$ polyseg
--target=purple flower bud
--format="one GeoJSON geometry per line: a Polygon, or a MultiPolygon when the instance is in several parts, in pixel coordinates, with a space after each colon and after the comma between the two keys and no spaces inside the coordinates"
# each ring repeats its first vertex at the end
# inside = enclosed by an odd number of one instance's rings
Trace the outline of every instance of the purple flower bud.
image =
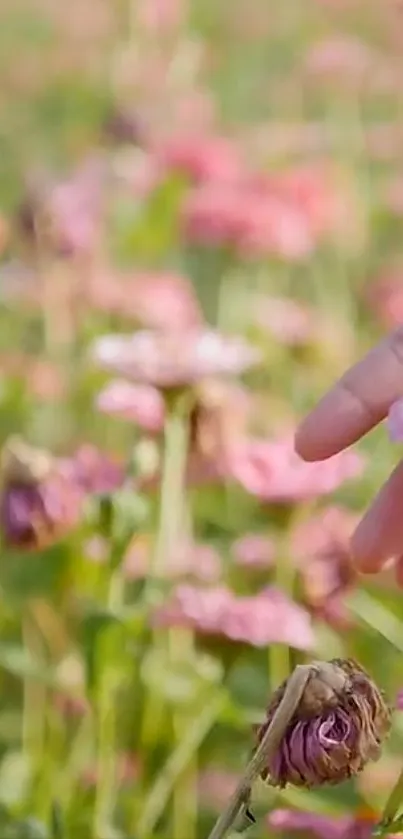
{"type": "MultiPolygon", "coordinates": [[[[261,777],[273,786],[285,787],[289,783],[299,786],[314,787],[325,783],[336,784],[360,772],[368,761],[377,759],[380,754],[380,745],[390,729],[390,711],[379,690],[362,668],[352,660],[335,659],[329,662],[314,662],[314,668],[296,712],[288,727],[279,749],[274,758],[263,770],[261,777]]],[[[275,692],[267,712],[266,720],[257,730],[257,741],[261,741],[284,694],[286,681],[275,692]]]]}

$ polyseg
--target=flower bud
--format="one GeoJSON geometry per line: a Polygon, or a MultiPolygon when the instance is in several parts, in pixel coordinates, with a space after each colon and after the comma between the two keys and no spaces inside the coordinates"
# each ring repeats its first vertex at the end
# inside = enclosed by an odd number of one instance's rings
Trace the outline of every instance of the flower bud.
{"type": "Polygon", "coordinates": [[[79,489],[59,468],[58,461],[48,453],[31,447],[18,438],[13,437],[6,444],[3,450],[0,467],[1,472],[0,519],[3,542],[6,546],[28,550],[40,550],[59,540],[77,523],[80,514],[82,494],[79,489]]]}

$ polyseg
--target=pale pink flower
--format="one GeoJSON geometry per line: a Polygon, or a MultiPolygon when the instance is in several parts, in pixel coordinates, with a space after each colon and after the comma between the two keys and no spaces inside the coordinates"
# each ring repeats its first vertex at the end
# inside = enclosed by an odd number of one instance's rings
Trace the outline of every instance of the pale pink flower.
{"type": "Polygon", "coordinates": [[[202,321],[200,309],[190,282],[184,277],[173,273],[160,271],[162,272],[141,272],[133,274],[99,273],[90,278],[85,290],[87,302],[93,308],[109,313],[115,313],[126,319],[130,319],[145,327],[165,331],[189,330],[198,327],[202,321]]]}
{"type": "Polygon", "coordinates": [[[388,418],[388,426],[389,436],[392,442],[399,443],[403,441],[403,398],[394,402],[389,411],[388,418]]]}
{"type": "Polygon", "coordinates": [[[159,391],[155,388],[148,385],[138,385],[130,383],[123,379],[116,379],[107,384],[100,392],[96,398],[95,405],[102,412],[121,419],[134,423],[144,430],[150,433],[160,432],[164,426],[165,410],[164,401],[159,391]]]}
{"type": "Polygon", "coordinates": [[[213,182],[204,184],[194,189],[186,196],[182,208],[182,232],[185,240],[199,245],[214,246],[228,246],[237,248],[243,236],[245,224],[245,208],[243,204],[245,197],[237,186],[227,185],[213,182]]]}
{"type": "Polygon", "coordinates": [[[329,79],[335,79],[339,82],[343,80],[352,83],[365,80],[369,73],[373,72],[375,56],[374,51],[362,41],[345,35],[335,35],[315,43],[308,53],[305,60],[305,66],[309,73],[323,81],[329,79]]]}
{"type": "Polygon", "coordinates": [[[403,321],[403,269],[397,266],[382,273],[365,291],[366,302],[381,324],[387,328],[393,328],[400,325],[403,321]]]}
{"type": "MultiPolygon", "coordinates": [[[[193,578],[205,583],[215,582],[220,577],[221,569],[220,557],[212,546],[201,543],[185,543],[178,545],[172,555],[167,557],[167,561],[163,570],[163,576],[170,578],[193,578]]],[[[125,575],[128,579],[137,579],[147,577],[151,565],[153,546],[151,540],[144,538],[135,538],[124,557],[123,568],[125,575]]]]}
{"type": "Polygon", "coordinates": [[[249,533],[236,540],[232,546],[231,553],[234,558],[237,565],[258,570],[266,570],[272,566],[275,558],[275,543],[271,538],[263,534],[257,533],[249,533]]]}
{"type": "Polygon", "coordinates": [[[403,710],[403,689],[400,689],[398,693],[396,699],[396,708],[399,710],[403,710]]]}
{"type": "Polygon", "coordinates": [[[203,806],[213,811],[218,811],[226,805],[234,791],[239,780],[239,776],[235,772],[231,772],[221,769],[212,767],[204,769],[199,775],[198,784],[199,797],[203,806]]]}
{"type": "Polygon", "coordinates": [[[288,438],[271,441],[263,439],[246,439],[233,448],[228,466],[228,475],[241,484],[245,490],[263,501],[271,503],[294,503],[328,494],[335,491],[344,481],[358,476],[363,470],[363,460],[359,455],[351,451],[343,452],[324,461],[316,463],[308,463],[299,458],[294,449],[292,438],[288,438]]]}
{"type": "Polygon", "coordinates": [[[38,232],[41,238],[41,245],[46,244],[51,249],[66,256],[92,252],[98,244],[101,218],[101,195],[104,173],[100,160],[91,160],[73,173],[69,179],[51,184],[43,184],[33,187],[22,207],[19,216],[20,226],[24,233],[35,240],[38,232]]]}
{"type": "Polygon", "coordinates": [[[231,183],[237,181],[241,176],[243,169],[241,158],[237,148],[231,140],[218,136],[188,136],[181,134],[165,140],[156,150],[157,159],[169,170],[177,171],[185,175],[195,182],[206,182],[231,183]]]}
{"type": "Polygon", "coordinates": [[[195,328],[200,325],[202,320],[201,311],[190,282],[187,278],[180,275],[168,272],[145,272],[134,275],[132,285],[130,290],[131,300],[130,308],[140,324],[148,328],[155,328],[175,331],[195,328]]]}
{"type": "Polygon", "coordinates": [[[344,599],[346,593],[356,581],[356,573],[352,562],[350,548],[350,536],[357,522],[357,516],[344,508],[332,506],[296,526],[291,535],[291,553],[298,565],[304,589],[304,599],[313,612],[338,628],[347,626],[351,621],[344,599]]]}
{"type": "Polygon", "coordinates": [[[316,316],[307,305],[288,298],[265,296],[257,300],[255,316],[255,321],[258,326],[272,335],[278,343],[291,347],[296,347],[305,345],[311,342],[317,335],[316,316]]]}
{"type": "Polygon", "coordinates": [[[82,444],[71,457],[63,461],[64,472],[67,476],[71,477],[84,493],[95,494],[100,494],[112,492],[122,486],[125,479],[125,470],[123,466],[118,460],[91,444],[82,444]]]}
{"type": "Polygon", "coordinates": [[[139,331],[130,335],[107,335],[96,340],[93,345],[92,352],[94,360],[105,369],[134,381],[165,389],[189,386],[205,378],[217,375],[228,375],[235,376],[244,372],[259,362],[260,353],[240,337],[224,336],[211,329],[195,329],[190,331],[173,334],[165,334],[149,331],[139,331]]]}
{"type": "Polygon", "coordinates": [[[141,30],[160,37],[174,33],[184,21],[187,4],[186,0],[137,0],[136,5],[136,10],[137,20],[141,30]]]}
{"type": "Polygon", "coordinates": [[[280,591],[274,588],[269,588],[256,595],[240,597],[224,586],[204,589],[181,584],[174,592],[173,597],[157,610],[154,616],[154,623],[159,626],[184,626],[206,635],[223,636],[232,641],[244,643],[259,647],[264,647],[272,643],[282,643],[298,649],[311,649],[314,643],[314,637],[309,615],[304,609],[290,600],[280,591]]]}

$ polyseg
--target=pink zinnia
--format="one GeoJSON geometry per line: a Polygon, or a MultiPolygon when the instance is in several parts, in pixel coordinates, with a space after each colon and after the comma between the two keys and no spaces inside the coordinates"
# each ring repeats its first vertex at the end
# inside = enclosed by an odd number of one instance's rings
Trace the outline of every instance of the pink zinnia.
{"type": "Polygon", "coordinates": [[[328,494],[334,491],[346,480],[356,477],[362,472],[363,462],[360,456],[350,451],[344,452],[319,463],[306,463],[295,453],[292,437],[273,441],[261,439],[246,439],[233,448],[228,466],[228,475],[241,484],[245,490],[263,501],[274,503],[294,503],[328,494]]]}
{"type": "Polygon", "coordinates": [[[344,600],[347,592],[356,581],[356,573],[352,562],[350,550],[350,537],[358,518],[348,510],[338,507],[332,506],[298,525],[291,534],[291,552],[298,564],[304,589],[304,597],[308,605],[314,612],[339,628],[348,625],[350,618],[344,600]]]}
{"type": "Polygon", "coordinates": [[[169,170],[177,171],[187,176],[194,182],[207,182],[230,183],[238,180],[241,176],[243,167],[239,153],[234,143],[227,138],[216,136],[210,137],[181,135],[167,140],[156,149],[157,159],[169,170]]]}
{"type": "Polygon", "coordinates": [[[217,375],[239,375],[260,361],[260,353],[240,337],[226,337],[210,329],[196,329],[175,334],[164,334],[148,331],[141,331],[128,335],[110,335],[99,338],[93,343],[93,357],[100,366],[113,373],[127,377],[131,380],[165,389],[190,386],[205,378],[217,375]]]}
{"type": "Polygon", "coordinates": [[[249,533],[239,538],[232,546],[231,552],[235,560],[236,564],[242,567],[258,570],[266,570],[273,565],[275,554],[275,543],[271,538],[263,534],[257,533],[249,533]]]}
{"type": "Polygon", "coordinates": [[[298,649],[308,650],[313,647],[314,637],[309,615],[305,610],[286,597],[282,592],[274,588],[269,588],[256,595],[240,597],[224,586],[206,589],[198,588],[186,584],[177,587],[172,598],[156,612],[154,619],[157,626],[183,626],[188,627],[202,634],[227,637],[231,641],[244,643],[259,647],[263,647],[273,643],[282,643],[298,649]]]}

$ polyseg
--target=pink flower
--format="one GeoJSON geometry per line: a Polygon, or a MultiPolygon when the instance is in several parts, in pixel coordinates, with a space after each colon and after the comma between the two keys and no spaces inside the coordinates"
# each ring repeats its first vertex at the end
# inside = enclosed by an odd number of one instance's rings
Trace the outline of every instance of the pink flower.
{"type": "Polygon", "coordinates": [[[115,313],[148,328],[174,332],[193,329],[201,325],[201,313],[190,282],[182,276],[166,272],[144,273],[121,275],[114,273],[99,273],[91,278],[85,290],[87,303],[93,308],[109,313],[115,313]]]}
{"type": "Polygon", "coordinates": [[[366,292],[366,299],[370,308],[381,324],[387,328],[393,328],[399,325],[403,322],[403,271],[400,267],[392,268],[383,273],[371,284],[366,292]]]}
{"type": "Polygon", "coordinates": [[[317,614],[338,628],[342,628],[349,624],[350,620],[344,601],[344,596],[357,579],[351,558],[349,542],[351,533],[355,526],[357,517],[349,511],[339,507],[333,506],[297,526],[291,534],[291,552],[298,564],[304,589],[304,597],[308,606],[317,614]]]}
{"type": "Polygon", "coordinates": [[[288,837],[288,833],[306,834],[317,839],[370,839],[374,825],[374,820],[356,818],[352,816],[335,817],[300,811],[294,811],[293,810],[275,810],[269,815],[268,820],[271,829],[283,833],[288,837]]]}
{"type": "Polygon", "coordinates": [[[259,648],[274,643],[282,643],[298,649],[310,650],[315,642],[309,616],[305,610],[291,601],[280,591],[274,588],[268,588],[257,595],[240,597],[224,586],[207,589],[198,588],[187,585],[179,585],[172,598],[154,614],[154,623],[159,626],[184,626],[206,635],[223,636],[235,642],[246,643],[259,648]]]}
{"type": "Polygon", "coordinates": [[[186,387],[211,376],[220,375],[239,375],[260,361],[260,353],[239,337],[226,337],[210,329],[201,329],[173,334],[164,334],[148,331],[140,331],[131,335],[112,335],[101,337],[93,343],[93,359],[103,368],[138,382],[161,388],[186,387]]]}
{"type": "Polygon", "coordinates": [[[388,426],[389,436],[392,442],[399,443],[403,441],[403,398],[396,401],[390,408],[388,416],[388,426]]]}
{"type": "Polygon", "coordinates": [[[400,689],[398,693],[396,699],[396,708],[399,710],[403,710],[403,689],[400,689]]]}
{"type": "Polygon", "coordinates": [[[239,153],[234,143],[223,137],[216,136],[211,137],[178,135],[166,140],[156,151],[157,159],[169,170],[175,170],[185,175],[196,183],[205,182],[232,183],[240,179],[243,168],[239,153]]]}
{"type": "Polygon", "coordinates": [[[96,398],[96,407],[101,411],[110,415],[136,424],[146,431],[152,433],[160,432],[163,428],[165,411],[163,399],[158,390],[148,385],[137,385],[118,379],[112,381],[103,388],[96,398]]]}
{"type": "MultiPolygon", "coordinates": [[[[168,272],[151,273],[144,272],[134,276],[130,291],[131,300],[130,309],[140,324],[148,328],[155,328],[175,331],[196,328],[201,324],[201,312],[191,284],[187,278],[168,272]]],[[[124,297],[127,305],[127,293],[124,297]]]]}
{"type": "Polygon", "coordinates": [[[306,67],[311,74],[323,81],[332,78],[338,81],[342,80],[350,82],[363,81],[369,72],[373,71],[375,55],[370,47],[360,40],[341,35],[326,38],[316,43],[311,49],[306,59],[306,67]]]}
{"type": "Polygon", "coordinates": [[[97,245],[100,228],[100,198],[103,179],[103,170],[100,160],[91,160],[73,173],[71,177],[58,183],[35,186],[21,208],[19,219],[21,228],[26,235],[35,240],[38,230],[44,242],[53,250],[67,256],[84,253],[92,252],[97,245]]]}
{"type": "MultiPolygon", "coordinates": [[[[164,576],[171,578],[192,578],[207,583],[215,582],[219,578],[221,570],[221,564],[219,556],[213,547],[206,544],[191,543],[178,546],[175,552],[171,557],[167,557],[167,563],[164,569],[164,576]]],[[[141,537],[134,539],[125,556],[123,566],[125,576],[129,579],[135,579],[147,577],[152,557],[152,544],[150,540],[141,537]]]]}
{"type": "Polygon", "coordinates": [[[246,491],[263,501],[273,503],[293,503],[318,497],[335,491],[344,481],[358,476],[363,470],[363,461],[360,456],[350,451],[344,452],[319,463],[306,463],[295,452],[292,438],[288,438],[271,441],[260,439],[245,439],[233,448],[228,466],[228,476],[241,484],[246,491]]]}
{"type": "Polygon", "coordinates": [[[255,319],[257,325],[271,334],[274,339],[285,346],[296,347],[310,343],[316,336],[317,331],[314,313],[306,305],[291,299],[267,296],[257,299],[255,319]]]}
{"type": "Polygon", "coordinates": [[[232,554],[237,565],[247,568],[266,570],[272,566],[275,554],[275,546],[274,542],[270,537],[257,533],[250,533],[239,538],[232,546],[232,554]]]}
{"type": "Polygon", "coordinates": [[[83,493],[100,494],[112,492],[123,485],[125,477],[125,471],[123,467],[118,461],[91,444],[82,444],[71,458],[65,460],[63,464],[65,474],[73,478],[75,482],[81,489],[83,493]]]}

